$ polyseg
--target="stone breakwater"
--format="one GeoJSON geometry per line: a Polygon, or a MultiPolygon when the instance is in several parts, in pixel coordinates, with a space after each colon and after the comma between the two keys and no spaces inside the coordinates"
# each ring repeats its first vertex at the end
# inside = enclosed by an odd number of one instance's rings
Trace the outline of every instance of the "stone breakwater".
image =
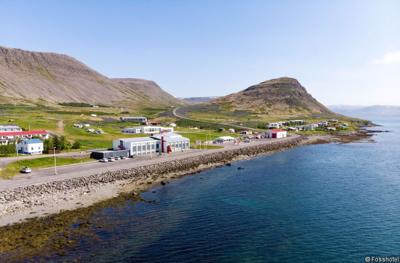
{"type": "Polygon", "coordinates": [[[105,172],[88,176],[79,177],[20,187],[10,190],[0,192],[0,217],[9,215],[20,210],[28,210],[36,206],[45,206],[50,205],[51,201],[60,201],[54,199],[61,199],[65,202],[72,202],[83,198],[82,196],[88,197],[91,192],[96,191],[100,188],[118,184],[119,191],[123,185],[129,184],[144,185],[149,186],[177,176],[191,173],[230,162],[234,160],[247,158],[253,156],[286,149],[302,144],[307,143],[306,137],[295,137],[287,140],[248,146],[244,146],[227,150],[212,152],[206,152],[202,155],[191,157],[185,157],[181,159],[165,161],[154,164],[131,168],[105,172]],[[74,199],[70,196],[80,197],[74,199]]]}

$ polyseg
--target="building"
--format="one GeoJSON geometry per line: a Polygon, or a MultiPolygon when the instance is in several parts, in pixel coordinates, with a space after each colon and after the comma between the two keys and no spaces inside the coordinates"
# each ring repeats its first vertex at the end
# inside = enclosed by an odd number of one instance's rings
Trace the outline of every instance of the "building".
{"type": "Polygon", "coordinates": [[[137,126],[135,127],[124,128],[122,131],[123,133],[142,134],[157,134],[163,132],[173,132],[175,128],[171,127],[152,126],[137,126]]]}
{"type": "Polygon", "coordinates": [[[29,131],[14,131],[4,132],[0,132],[0,144],[2,145],[6,145],[11,141],[15,141],[18,139],[30,139],[34,137],[39,137],[42,139],[48,139],[49,135],[47,131],[43,130],[33,130],[29,131]]]}
{"type": "Polygon", "coordinates": [[[17,150],[19,153],[28,154],[42,154],[44,149],[43,142],[39,139],[27,139],[23,140],[17,144],[17,150]]]}
{"type": "Polygon", "coordinates": [[[143,123],[147,123],[147,121],[148,121],[146,117],[140,116],[129,116],[127,117],[120,117],[120,120],[123,122],[134,122],[143,123]]]}
{"type": "Polygon", "coordinates": [[[280,139],[278,138],[283,138],[287,137],[287,131],[279,129],[273,129],[266,132],[266,137],[269,138],[275,138],[280,139]]]}
{"type": "Polygon", "coordinates": [[[9,132],[22,131],[22,130],[19,126],[15,125],[0,125],[0,132],[9,132]]]}
{"type": "Polygon", "coordinates": [[[129,150],[129,156],[138,156],[150,154],[158,152],[157,151],[157,145],[158,141],[152,138],[148,137],[141,137],[139,138],[130,138],[118,139],[113,141],[113,149],[114,151],[123,150],[129,150]]]}
{"type": "Polygon", "coordinates": [[[177,127],[177,124],[173,123],[172,123],[169,124],[170,127],[175,127],[173,128],[177,127]]]}
{"type": "Polygon", "coordinates": [[[169,153],[173,152],[189,150],[190,148],[190,140],[187,138],[175,133],[169,132],[171,133],[163,133],[152,136],[151,138],[152,138],[158,141],[157,147],[157,151],[165,153],[169,153]]]}
{"type": "Polygon", "coordinates": [[[130,151],[128,150],[108,150],[104,151],[92,151],[90,157],[94,159],[104,159],[120,157],[126,157],[126,158],[130,156],[130,151]]]}
{"type": "Polygon", "coordinates": [[[230,136],[222,136],[220,137],[219,137],[215,139],[214,140],[213,142],[214,144],[221,143],[234,142],[235,140],[235,138],[230,136]]]}
{"type": "Polygon", "coordinates": [[[228,132],[233,133],[235,133],[235,129],[231,128],[230,129],[229,127],[228,132]]]}
{"type": "Polygon", "coordinates": [[[253,133],[253,132],[248,130],[244,130],[239,133],[242,135],[252,135],[253,133]]]}
{"type": "Polygon", "coordinates": [[[278,129],[282,127],[282,123],[278,122],[276,123],[269,123],[267,127],[269,129],[278,129]]]}

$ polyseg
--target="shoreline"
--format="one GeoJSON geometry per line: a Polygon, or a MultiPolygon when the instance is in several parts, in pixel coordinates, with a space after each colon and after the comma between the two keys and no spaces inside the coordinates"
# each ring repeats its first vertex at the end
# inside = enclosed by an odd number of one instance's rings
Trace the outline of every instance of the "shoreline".
{"type": "Polygon", "coordinates": [[[157,185],[165,185],[170,181],[188,175],[225,165],[231,162],[254,158],[262,155],[266,155],[304,145],[338,142],[346,143],[370,137],[366,134],[360,133],[337,136],[330,135],[314,136],[294,136],[282,141],[277,141],[266,143],[258,143],[254,145],[242,145],[241,147],[212,152],[205,151],[202,155],[194,157],[183,157],[177,160],[168,160],[153,164],[87,176],[31,185],[0,192],[0,227],[10,226],[23,223],[33,219],[38,219],[63,212],[89,207],[101,202],[126,194],[132,196],[139,197],[140,193],[148,190],[157,185]]]}

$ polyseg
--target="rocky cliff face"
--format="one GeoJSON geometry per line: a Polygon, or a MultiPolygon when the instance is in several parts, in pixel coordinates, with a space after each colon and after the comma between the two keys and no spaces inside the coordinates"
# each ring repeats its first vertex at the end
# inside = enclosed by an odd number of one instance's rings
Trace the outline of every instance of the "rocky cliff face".
{"type": "Polygon", "coordinates": [[[138,106],[146,105],[155,100],[155,99],[150,100],[155,85],[159,95],[156,101],[163,105],[169,105],[179,103],[179,100],[175,98],[163,91],[153,82],[142,80],[136,80],[135,85],[125,85],[125,83],[111,79],[93,70],[79,61],[66,55],[52,53],[36,52],[0,47],[0,95],[2,101],[12,101],[16,100],[35,102],[40,101],[44,101],[52,103],[67,102],[83,102],[96,104],[138,106]],[[165,102],[163,96],[167,96],[165,102]]]}
{"type": "Polygon", "coordinates": [[[311,96],[306,90],[296,79],[284,77],[281,78],[269,80],[250,87],[240,92],[228,95],[212,101],[213,104],[223,105],[232,110],[244,110],[259,113],[266,113],[270,112],[275,114],[284,113],[324,114],[331,114],[331,111],[311,96]]]}

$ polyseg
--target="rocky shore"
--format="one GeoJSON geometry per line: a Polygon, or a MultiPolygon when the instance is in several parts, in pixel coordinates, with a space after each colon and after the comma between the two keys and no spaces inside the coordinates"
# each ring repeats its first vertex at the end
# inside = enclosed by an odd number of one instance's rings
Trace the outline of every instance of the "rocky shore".
{"type": "Polygon", "coordinates": [[[54,214],[66,210],[71,210],[89,206],[95,203],[115,197],[122,193],[129,193],[134,196],[157,184],[166,184],[170,180],[183,176],[229,163],[233,161],[250,158],[257,155],[266,154],[295,147],[300,145],[355,140],[359,135],[337,137],[326,135],[324,136],[296,136],[283,141],[275,141],[271,143],[261,143],[247,146],[243,145],[239,147],[216,152],[205,152],[201,155],[193,157],[184,157],[177,160],[168,160],[153,164],[90,175],[26,186],[0,192],[0,226],[21,222],[29,218],[54,214]]]}
{"type": "Polygon", "coordinates": [[[0,226],[19,222],[29,218],[57,213],[63,210],[69,210],[90,205],[103,200],[114,197],[121,193],[131,192],[133,194],[137,194],[156,184],[165,183],[169,180],[188,174],[194,173],[230,162],[251,157],[256,155],[263,154],[286,149],[308,142],[307,137],[297,136],[288,140],[265,144],[260,144],[240,147],[223,151],[215,152],[206,152],[202,155],[194,157],[182,158],[178,160],[165,161],[155,164],[142,166],[128,169],[124,169],[86,176],[56,181],[40,184],[36,184],[0,192],[0,226]]]}

